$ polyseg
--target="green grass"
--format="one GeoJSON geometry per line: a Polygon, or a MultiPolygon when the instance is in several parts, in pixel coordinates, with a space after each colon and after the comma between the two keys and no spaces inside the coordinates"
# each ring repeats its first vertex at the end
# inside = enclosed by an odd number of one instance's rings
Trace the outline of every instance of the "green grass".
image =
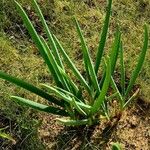
{"type": "MultiPolygon", "coordinates": [[[[0,123],[0,127],[7,127],[6,132],[7,133],[13,137],[16,143],[16,148],[20,146],[20,143],[22,148],[26,148],[26,145],[29,143],[28,149],[34,149],[34,147],[40,148],[41,150],[43,146],[39,144],[39,147],[36,146],[36,142],[40,142],[37,135],[37,130],[40,124],[37,113],[25,107],[22,108],[17,104],[10,100],[10,93],[20,93],[21,95],[25,95],[29,98],[35,97],[32,95],[23,90],[18,89],[20,88],[15,87],[7,82],[0,82],[0,102],[1,100],[0,107],[0,117],[1,122],[0,123]],[[29,136],[21,145],[21,141],[22,142],[27,135],[29,136]],[[31,145],[30,141],[34,141],[31,145]],[[11,128],[10,124],[11,122],[12,126],[11,128]],[[11,110],[10,108],[11,105],[11,110]]],[[[45,76],[46,76],[47,72],[46,70],[43,70],[42,66],[44,65],[42,61],[37,57],[33,54],[33,51],[29,53],[27,52],[21,52],[21,55],[19,49],[16,49],[13,45],[12,41],[7,40],[5,36],[3,34],[3,37],[0,37],[0,43],[1,41],[0,50],[0,62],[4,63],[0,63],[0,68],[2,68],[8,72],[16,76],[19,76],[28,80],[32,80],[36,85],[39,80],[44,81],[42,74],[45,76]],[[37,65],[41,66],[42,75],[41,73],[35,70],[37,65]],[[36,72],[36,77],[32,74],[34,69],[36,72]],[[31,66],[30,62],[32,62],[32,68],[31,66]],[[7,54],[7,60],[5,57],[7,54]],[[25,61],[28,59],[30,61],[25,61]]],[[[12,145],[13,146],[13,143],[5,139],[3,139],[3,149],[7,148],[12,145]]],[[[36,101],[43,101],[37,97],[36,96],[36,101]]],[[[18,47],[17,45],[16,43],[16,47],[18,47]]]]}

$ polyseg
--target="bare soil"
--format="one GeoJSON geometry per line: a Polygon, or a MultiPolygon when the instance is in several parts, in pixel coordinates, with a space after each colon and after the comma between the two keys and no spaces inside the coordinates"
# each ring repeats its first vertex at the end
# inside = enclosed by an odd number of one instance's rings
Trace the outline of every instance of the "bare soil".
{"type": "Polygon", "coordinates": [[[105,121],[102,122],[98,125],[90,127],[91,128],[85,127],[74,128],[72,127],[64,127],[58,124],[54,121],[55,118],[51,116],[48,115],[40,116],[43,117],[43,121],[42,125],[39,129],[39,136],[46,146],[47,150],[87,150],[91,149],[96,150],[102,149],[103,150],[107,150],[111,149],[111,144],[114,142],[119,142],[122,146],[123,150],[150,150],[150,104],[146,104],[146,103],[139,99],[136,103],[125,111],[123,113],[119,121],[117,121],[114,117],[114,119],[113,123],[109,123],[105,121]]]}

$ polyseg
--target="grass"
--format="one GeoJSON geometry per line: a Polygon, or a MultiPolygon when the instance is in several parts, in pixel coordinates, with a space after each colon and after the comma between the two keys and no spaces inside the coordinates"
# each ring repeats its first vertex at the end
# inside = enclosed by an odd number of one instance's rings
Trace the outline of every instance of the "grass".
{"type": "MultiPolygon", "coordinates": [[[[7,127],[6,132],[7,133],[9,133],[13,137],[17,144],[15,147],[12,142],[5,140],[1,141],[1,148],[4,149],[10,147],[10,146],[18,148],[20,147],[24,148],[28,142],[33,141],[33,144],[32,144],[27,147],[32,149],[37,146],[36,145],[37,140],[38,142],[37,130],[40,124],[40,120],[38,119],[38,115],[33,111],[29,110],[24,107],[22,108],[18,105],[12,101],[10,99],[10,93],[20,93],[21,95],[25,95],[30,98],[34,96],[30,94],[23,90],[18,89],[20,88],[15,87],[7,82],[0,82],[0,101],[1,99],[0,108],[0,127],[7,127]],[[8,88],[3,88],[6,87],[8,88]],[[10,108],[11,105],[11,110],[10,108]]],[[[36,71],[36,77],[34,75],[34,78],[32,72],[34,69],[36,70],[37,62],[39,66],[40,63],[42,64],[40,66],[43,66],[43,62],[38,58],[37,59],[33,56],[35,56],[31,51],[30,53],[26,52],[25,52],[20,55],[18,50],[14,47],[13,48],[13,43],[8,40],[7,41],[4,35],[2,36],[4,37],[0,37],[1,46],[0,47],[0,54],[1,56],[0,61],[4,63],[2,64],[1,62],[0,67],[15,75],[16,76],[21,76],[22,78],[26,78],[31,79],[36,84],[39,77],[39,80],[44,80],[40,77],[43,76],[36,71]],[[25,61],[29,58],[30,55],[30,62],[32,62],[32,69],[30,70],[31,66],[29,62],[25,61]],[[5,55],[7,55],[7,59],[6,60],[5,55]],[[7,63],[7,67],[3,67],[6,65],[7,63]],[[21,73],[24,72],[24,74],[21,73]]],[[[42,71],[43,75],[45,73],[46,75],[46,70],[42,71]]],[[[41,101],[37,97],[36,99],[37,101],[41,101]]],[[[41,143],[41,148],[43,147],[41,143]]],[[[40,69],[43,70],[43,68],[40,69]]]]}
{"type": "MultiPolygon", "coordinates": [[[[84,34],[94,60],[98,42],[99,32],[102,26],[102,22],[104,18],[106,2],[105,1],[97,2],[97,7],[93,4],[88,4],[83,2],[77,1],[73,2],[65,0],[64,1],[58,0],[54,4],[52,18],[51,22],[49,22],[51,28],[56,35],[63,43],[64,48],[65,48],[74,61],[78,68],[84,73],[81,66],[82,62],[81,58],[80,47],[77,35],[76,30],[71,20],[72,14],[76,14],[83,30],[86,31],[84,34]],[[71,43],[72,39],[75,43],[71,43]],[[75,52],[71,50],[76,49],[75,52]]],[[[0,61],[0,68],[12,74],[26,79],[31,81],[36,84],[40,82],[45,81],[51,82],[51,80],[48,76],[44,66],[43,62],[39,56],[37,51],[30,41],[26,36],[21,34],[17,40],[21,41],[21,43],[21,45],[16,42],[16,38],[20,32],[15,35],[14,34],[16,31],[16,24],[13,22],[16,17],[16,12],[14,11],[12,1],[8,1],[11,3],[5,3],[5,9],[0,10],[0,14],[5,14],[5,15],[0,27],[1,32],[5,31],[10,40],[6,40],[4,34],[5,33],[1,34],[0,40],[2,47],[0,47],[0,52],[1,56],[0,61]],[[9,15],[11,12],[12,20],[9,15]],[[12,39],[12,35],[16,37],[12,39]],[[22,42],[24,38],[26,42],[22,42]],[[11,29],[14,29],[12,34],[11,29]]],[[[111,42],[116,28],[116,21],[121,25],[121,29],[123,33],[123,42],[126,46],[124,47],[125,53],[125,63],[127,70],[126,75],[129,76],[138,58],[137,55],[140,51],[142,43],[143,27],[145,23],[149,24],[149,14],[150,2],[146,0],[134,2],[130,0],[122,0],[121,2],[118,0],[114,0],[112,18],[109,35],[109,39],[107,44],[106,53],[107,53],[110,46],[108,43],[111,42]]],[[[149,65],[150,63],[149,56],[150,58],[150,53],[148,52],[142,71],[136,83],[141,85],[141,92],[140,97],[144,100],[148,102],[150,99],[150,74],[149,76],[150,69],[149,65]]],[[[6,99],[9,98],[8,94],[14,92],[14,94],[20,92],[21,94],[25,94],[31,98],[33,97],[21,89],[21,91],[7,83],[0,81],[0,89],[3,89],[0,94],[2,100],[1,109],[4,109],[6,113],[7,106],[15,104],[6,99]],[[6,84],[9,85],[4,89],[6,84]]],[[[14,110],[7,109],[11,119],[15,116],[11,113],[16,111],[14,110]]],[[[22,121],[26,123],[29,118],[23,118],[22,121]]],[[[51,7],[47,6],[47,10],[51,10],[51,7]]],[[[24,112],[30,113],[25,109],[24,112]]],[[[39,102],[42,100],[37,98],[39,102]]],[[[26,32],[23,30],[24,34],[26,32]]],[[[15,108],[20,106],[16,106],[15,108]]]]}

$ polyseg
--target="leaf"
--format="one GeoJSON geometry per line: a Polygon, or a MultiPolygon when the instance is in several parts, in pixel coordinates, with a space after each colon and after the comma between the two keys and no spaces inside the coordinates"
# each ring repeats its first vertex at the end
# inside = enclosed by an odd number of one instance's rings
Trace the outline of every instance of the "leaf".
{"type": "Polygon", "coordinates": [[[64,104],[48,94],[42,90],[36,87],[31,84],[28,83],[24,81],[14,77],[2,72],[1,70],[0,73],[0,78],[4,79],[12,83],[16,84],[16,85],[21,87],[39,96],[48,100],[48,101],[53,103],[59,106],[64,106],[64,104]]]}
{"type": "MultiPolygon", "coordinates": [[[[56,96],[63,99],[64,100],[70,104],[72,104],[72,98],[68,95],[66,95],[55,88],[47,85],[45,84],[41,84],[44,88],[48,90],[51,94],[55,94],[55,96],[56,96]]],[[[91,106],[88,105],[83,103],[84,102],[76,102],[81,108],[86,110],[89,111],[91,107],[91,106]]]]}
{"type": "Polygon", "coordinates": [[[56,35],[53,35],[56,43],[64,59],[64,62],[65,60],[67,64],[73,72],[74,74],[85,88],[88,92],[91,97],[92,95],[92,94],[91,90],[89,86],[83,77],[75,66],[74,64],[66,53],[58,40],[55,36],[56,35]]]}
{"type": "Polygon", "coordinates": [[[144,44],[140,55],[139,58],[137,65],[132,73],[129,84],[125,93],[125,96],[127,96],[131,90],[140,72],[144,62],[146,54],[148,47],[148,30],[146,24],[144,27],[145,32],[144,35],[144,44]]]}
{"type": "Polygon", "coordinates": [[[110,56],[111,64],[111,73],[113,76],[115,68],[118,56],[120,45],[121,34],[119,30],[119,29],[118,27],[116,33],[115,37],[115,41],[114,41],[110,56]]]}
{"type": "Polygon", "coordinates": [[[109,26],[109,22],[111,13],[111,10],[112,0],[107,0],[109,1],[107,9],[107,11],[104,24],[101,35],[98,49],[96,56],[95,71],[96,75],[98,72],[98,71],[102,58],[105,44],[108,31],[109,26]]]}
{"type": "Polygon", "coordinates": [[[14,145],[16,142],[10,135],[0,131],[0,137],[6,139],[7,139],[13,142],[14,145]]]}
{"type": "Polygon", "coordinates": [[[122,93],[123,97],[125,93],[125,67],[123,57],[124,59],[123,52],[123,46],[121,41],[120,48],[120,57],[121,71],[121,85],[122,93]]]}
{"type": "Polygon", "coordinates": [[[49,93],[58,97],[64,100],[69,103],[72,101],[71,97],[67,95],[66,95],[55,88],[47,85],[45,84],[41,84],[41,86],[43,86],[49,93]]]}
{"type": "Polygon", "coordinates": [[[102,89],[99,96],[98,97],[95,101],[93,105],[91,110],[91,114],[93,114],[97,112],[99,110],[105,99],[106,95],[107,92],[109,87],[111,76],[111,63],[108,57],[107,61],[106,72],[106,76],[103,84],[102,89]]]}
{"type": "Polygon", "coordinates": [[[80,38],[82,49],[83,54],[84,58],[84,62],[87,74],[88,75],[89,73],[89,81],[92,81],[94,88],[98,91],[96,92],[100,93],[100,89],[99,87],[97,78],[95,72],[92,60],[91,59],[88,48],[84,39],[83,35],[81,31],[81,29],[77,20],[75,19],[77,18],[74,18],[78,34],[80,38]]]}
{"type": "Polygon", "coordinates": [[[129,103],[135,99],[136,99],[136,98],[138,95],[140,91],[139,87],[134,94],[130,97],[128,101],[124,104],[123,109],[125,109],[129,104],[129,103]]]}
{"type": "Polygon", "coordinates": [[[55,107],[44,105],[30,100],[23,98],[15,96],[11,96],[12,99],[18,102],[20,102],[20,103],[30,107],[37,110],[49,113],[56,114],[54,115],[68,116],[68,113],[65,111],[55,107]]]}
{"type": "Polygon", "coordinates": [[[112,76],[111,77],[111,83],[112,87],[114,90],[115,91],[119,94],[118,95],[119,99],[117,100],[119,100],[121,109],[123,109],[123,106],[125,102],[124,99],[121,94],[112,76]]]}
{"type": "MultiPolygon", "coordinates": [[[[111,52],[110,56],[111,66],[111,74],[113,77],[113,75],[115,68],[118,56],[119,49],[121,36],[119,29],[118,27],[117,30],[115,34],[115,38],[111,52]]],[[[102,70],[104,70],[102,78],[100,81],[99,86],[100,84],[100,88],[101,88],[104,82],[104,81],[106,74],[105,69],[102,70]]]]}
{"type": "Polygon", "coordinates": [[[59,69],[60,71],[62,76],[67,80],[65,81],[68,81],[69,86],[70,84],[70,89],[76,96],[78,94],[79,90],[77,86],[76,85],[68,75],[66,72],[63,72],[65,71],[60,68],[59,69]]]}
{"type": "Polygon", "coordinates": [[[121,150],[122,149],[120,144],[118,143],[113,143],[112,146],[112,150],[121,150]]]}
{"type": "Polygon", "coordinates": [[[56,61],[57,61],[59,66],[64,70],[64,66],[63,65],[60,57],[56,46],[51,33],[47,24],[41,11],[36,1],[37,0],[31,0],[33,1],[33,5],[35,9],[41,20],[43,26],[45,30],[50,44],[54,55],[56,59],[56,61]]]}
{"type": "Polygon", "coordinates": [[[85,116],[87,116],[86,112],[83,110],[82,109],[75,100],[73,97],[72,102],[72,103],[76,110],[81,114],[85,116]]]}
{"type": "Polygon", "coordinates": [[[57,118],[57,121],[67,126],[77,126],[86,125],[90,122],[89,121],[88,119],[80,120],[69,120],[57,118]]]}
{"type": "Polygon", "coordinates": [[[45,48],[47,56],[52,65],[54,69],[56,74],[54,74],[54,76],[58,75],[57,76],[59,80],[62,84],[62,85],[64,88],[65,89],[69,91],[70,91],[69,87],[66,81],[62,75],[62,74],[59,68],[60,68],[56,61],[56,60],[53,55],[50,51],[50,50],[44,38],[42,37],[41,36],[41,41],[43,44],[43,45],[45,48]]]}
{"type": "Polygon", "coordinates": [[[46,53],[46,49],[44,47],[44,45],[43,45],[41,40],[32,24],[26,13],[23,9],[21,5],[17,2],[15,1],[16,6],[19,13],[22,18],[23,21],[31,36],[33,41],[34,41],[40,52],[48,67],[53,76],[55,81],[58,86],[60,86],[60,83],[58,78],[55,74],[54,72],[54,68],[51,67],[52,64],[51,63],[48,58],[47,54],[46,53]]]}

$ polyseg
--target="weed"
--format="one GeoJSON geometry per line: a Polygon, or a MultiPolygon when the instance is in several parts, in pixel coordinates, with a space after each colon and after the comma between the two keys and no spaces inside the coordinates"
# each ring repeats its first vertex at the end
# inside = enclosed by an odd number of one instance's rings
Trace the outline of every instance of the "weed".
{"type": "Polygon", "coordinates": [[[145,57],[148,45],[148,34],[147,27],[145,24],[144,43],[143,48],[139,58],[139,60],[131,76],[129,84],[125,89],[125,74],[123,56],[123,51],[121,39],[121,34],[119,28],[117,29],[114,42],[112,47],[111,52],[109,57],[103,57],[104,48],[108,31],[110,15],[111,11],[112,0],[109,0],[107,11],[103,28],[96,57],[96,61],[94,66],[87,46],[77,19],[74,16],[74,20],[81,43],[82,51],[84,60],[84,64],[86,73],[86,78],[83,77],[67,54],[57,38],[50,31],[42,13],[36,1],[33,0],[33,4],[41,21],[45,31],[48,38],[48,44],[43,37],[39,36],[30,20],[21,5],[17,2],[16,2],[17,9],[23,20],[32,38],[39,50],[51,74],[54,79],[56,86],[50,86],[46,84],[41,84],[42,87],[47,90],[47,92],[31,84],[12,76],[0,71],[0,77],[17,85],[39,96],[48,100],[49,102],[54,104],[54,105],[49,106],[32,101],[31,100],[16,96],[11,96],[12,99],[26,105],[38,110],[70,118],[70,120],[66,119],[56,119],[66,125],[91,125],[99,121],[96,117],[100,115],[105,115],[108,119],[110,118],[109,109],[106,103],[113,97],[118,97],[119,102],[121,111],[127,107],[130,101],[131,101],[135,98],[139,91],[136,91],[130,98],[129,95],[138,75],[142,67],[145,57]],[[121,72],[121,90],[120,92],[113,78],[113,76],[118,56],[120,52],[121,72]],[[79,87],[68,75],[66,71],[63,62],[64,60],[68,66],[75,76],[80,83],[79,87]],[[97,75],[102,59],[104,63],[103,72],[103,76],[100,82],[98,79],[97,75]],[[114,92],[113,94],[108,96],[108,91],[110,86],[113,88],[114,92]],[[61,58],[62,55],[63,61],[61,58]]]}

